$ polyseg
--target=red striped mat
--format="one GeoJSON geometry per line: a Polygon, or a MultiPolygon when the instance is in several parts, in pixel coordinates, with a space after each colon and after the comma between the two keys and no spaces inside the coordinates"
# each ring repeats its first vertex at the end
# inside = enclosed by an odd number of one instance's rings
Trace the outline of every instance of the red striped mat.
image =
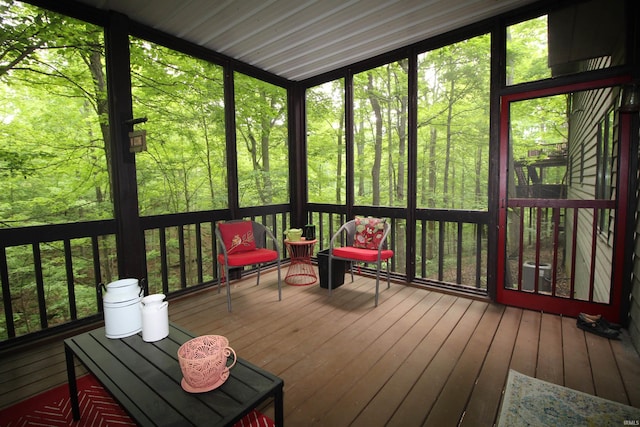
{"type": "MultiPolygon", "coordinates": [[[[68,388],[66,384],[51,389],[0,411],[0,426],[5,427],[30,426],[125,426],[136,426],[127,414],[114,400],[92,375],[85,375],[77,380],[81,419],[77,422],[73,421],[68,388]]],[[[274,422],[266,416],[255,410],[236,423],[234,427],[274,427],[274,422]]]]}

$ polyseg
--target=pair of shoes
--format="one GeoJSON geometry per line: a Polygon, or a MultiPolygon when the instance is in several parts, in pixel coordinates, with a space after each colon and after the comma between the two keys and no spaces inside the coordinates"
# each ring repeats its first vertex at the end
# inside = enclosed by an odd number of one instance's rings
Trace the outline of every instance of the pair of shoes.
{"type": "Polygon", "coordinates": [[[618,339],[619,331],[608,327],[602,322],[587,317],[582,315],[582,313],[578,316],[576,324],[578,328],[583,330],[606,338],[613,339],[618,339]]]}
{"type": "Polygon", "coordinates": [[[600,324],[606,328],[617,330],[621,330],[621,325],[613,323],[612,323],[608,321],[600,315],[593,315],[585,313],[581,313],[580,312],[579,317],[584,319],[584,320],[593,322],[594,321],[600,324]]]}

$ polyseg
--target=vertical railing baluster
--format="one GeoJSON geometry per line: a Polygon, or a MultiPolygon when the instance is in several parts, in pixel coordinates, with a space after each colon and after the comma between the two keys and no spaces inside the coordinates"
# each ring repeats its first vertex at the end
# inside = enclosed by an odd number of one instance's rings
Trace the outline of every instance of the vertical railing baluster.
{"type": "MultiPolygon", "coordinates": [[[[391,228],[390,232],[391,236],[391,244],[387,246],[391,249],[396,253],[397,252],[396,239],[397,234],[396,230],[397,222],[395,218],[391,218],[391,228]]],[[[395,256],[390,259],[391,261],[391,271],[395,271],[395,261],[396,257],[395,256]]]]}
{"type": "Polygon", "coordinates": [[[212,258],[212,262],[213,276],[214,280],[218,280],[218,259],[217,261],[218,255],[218,246],[216,241],[215,232],[216,225],[215,221],[210,221],[211,233],[211,238],[212,258]]]}
{"type": "Polygon", "coordinates": [[[159,230],[160,249],[161,265],[162,284],[163,294],[169,294],[168,268],[168,256],[166,234],[166,228],[162,226],[159,230]]]}
{"type": "Polygon", "coordinates": [[[0,248],[0,281],[2,285],[3,306],[4,308],[5,319],[7,334],[8,338],[13,338],[16,336],[15,331],[15,325],[13,317],[12,298],[11,296],[6,249],[4,246],[0,248]]]}
{"type": "Polygon", "coordinates": [[[202,223],[198,222],[196,225],[196,266],[198,270],[198,283],[204,282],[204,277],[202,261],[202,223]]]}
{"type": "Polygon", "coordinates": [[[42,271],[42,266],[41,253],[39,243],[32,243],[32,248],[34,260],[34,265],[38,303],[40,320],[41,329],[45,330],[48,326],[46,303],[46,299],[44,289],[44,283],[42,271]]]}
{"type": "Polygon", "coordinates": [[[552,275],[551,292],[552,296],[556,296],[557,280],[558,259],[559,241],[560,217],[560,208],[555,207],[552,212],[553,224],[554,231],[553,234],[553,252],[552,271],[552,275]]]}
{"type": "Polygon", "coordinates": [[[482,248],[482,244],[483,226],[480,224],[475,224],[476,236],[476,261],[475,278],[476,288],[481,288],[481,278],[482,248]]]}
{"type": "Polygon", "coordinates": [[[187,286],[186,265],[185,258],[186,260],[185,253],[184,227],[185,226],[181,225],[177,227],[178,231],[178,247],[179,251],[180,287],[184,290],[187,286]]]}
{"type": "Polygon", "coordinates": [[[421,258],[421,276],[419,277],[426,278],[427,276],[427,243],[428,245],[427,238],[427,220],[421,220],[421,246],[420,250],[421,258]]]}
{"type": "Polygon", "coordinates": [[[75,289],[74,282],[75,282],[73,270],[73,263],[71,247],[71,243],[69,239],[65,239],[64,242],[65,268],[66,270],[67,286],[70,318],[73,320],[77,320],[77,307],[75,297],[75,289]]]}
{"type": "MultiPolygon", "coordinates": [[[[524,237],[525,229],[524,224],[525,208],[520,206],[519,224],[519,228],[520,232],[519,239],[518,262],[517,267],[518,274],[517,281],[518,287],[517,285],[518,290],[522,290],[523,271],[524,255],[523,251],[524,245],[524,237]]],[[[529,214],[531,214],[531,210],[529,210],[529,214]]]]}
{"type": "Polygon", "coordinates": [[[573,299],[575,298],[575,282],[576,260],[577,237],[578,227],[578,207],[573,208],[573,217],[572,240],[572,252],[571,250],[572,258],[571,263],[570,294],[570,298],[573,299]]]}
{"type": "MultiPolygon", "coordinates": [[[[102,312],[103,308],[102,301],[100,297],[100,292],[98,288],[99,284],[102,283],[101,268],[100,261],[99,242],[97,236],[92,236],[91,239],[92,253],[94,276],[94,280],[96,287],[95,298],[96,296],[96,305],[98,308],[98,312],[102,312]]],[[[108,257],[107,260],[108,263],[108,257]]]]}
{"type": "Polygon", "coordinates": [[[462,263],[463,241],[463,223],[458,221],[457,228],[457,244],[456,265],[457,263],[456,270],[456,283],[461,285],[462,281],[462,263]]]}
{"type": "MultiPolygon", "coordinates": [[[[320,240],[320,250],[324,250],[325,249],[324,242],[325,244],[324,223],[324,216],[321,212],[318,215],[318,230],[317,228],[318,237],[320,240]]],[[[329,238],[330,240],[330,235],[329,238]]]]}
{"type": "Polygon", "coordinates": [[[539,290],[540,252],[541,240],[541,229],[542,213],[542,209],[539,205],[536,209],[536,230],[535,234],[536,238],[535,249],[535,257],[534,280],[534,293],[538,294],[539,290]]]}
{"type": "Polygon", "coordinates": [[[438,223],[439,231],[439,235],[438,252],[439,250],[438,259],[438,280],[443,282],[444,274],[444,267],[445,249],[444,245],[445,237],[445,222],[441,220],[438,223]]]}
{"type": "Polygon", "coordinates": [[[593,302],[594,293],[595,275],[596,256],[597,250],[598,219],[599,210],[594,208],[593,212],[592,235],[590,269],[589,292],[589,302],[593,302]]]}

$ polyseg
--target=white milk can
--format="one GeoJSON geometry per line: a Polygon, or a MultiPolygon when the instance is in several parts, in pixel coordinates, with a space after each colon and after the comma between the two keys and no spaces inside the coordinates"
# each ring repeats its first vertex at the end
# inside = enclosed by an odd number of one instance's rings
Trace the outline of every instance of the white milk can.
{"type": "Polygon", "coordinates": [[[162,294],[154,294],[143,297],[140,304],[142,315],[142,337],[145,342],[152,342],[160,340],[168,336],[169,332],[168,317],[168,301],[163,301],[166,295],[162,294]]]}
{"type": "Polygon", "coordinates": [[[136,334],[142,330],[142,319],[140,306],[140,302],[144,291],[137,279],[122,279],[105,285],[100,284],[100,291],[102,294],[105,326],[105,334],[107,338],[115,339],[127,337],[136,334]]]}

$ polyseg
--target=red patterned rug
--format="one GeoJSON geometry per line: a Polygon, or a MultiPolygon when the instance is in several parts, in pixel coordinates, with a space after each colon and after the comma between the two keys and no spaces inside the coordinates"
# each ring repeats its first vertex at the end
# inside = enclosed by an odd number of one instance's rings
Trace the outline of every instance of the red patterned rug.
{"type": "MultiPolygon", "coordinates": [[[[81,418],[77,423],[73,421],[68,388],[66,384],[59,386],[0,411],[0,426],[5,427],[30,426],[130,426],[136,425],[92,375],[85,375],[77,380],[81,418]]],[[[233,427],[274,427],[273,421],[257,411],[253,411],[233,427]]]]}

